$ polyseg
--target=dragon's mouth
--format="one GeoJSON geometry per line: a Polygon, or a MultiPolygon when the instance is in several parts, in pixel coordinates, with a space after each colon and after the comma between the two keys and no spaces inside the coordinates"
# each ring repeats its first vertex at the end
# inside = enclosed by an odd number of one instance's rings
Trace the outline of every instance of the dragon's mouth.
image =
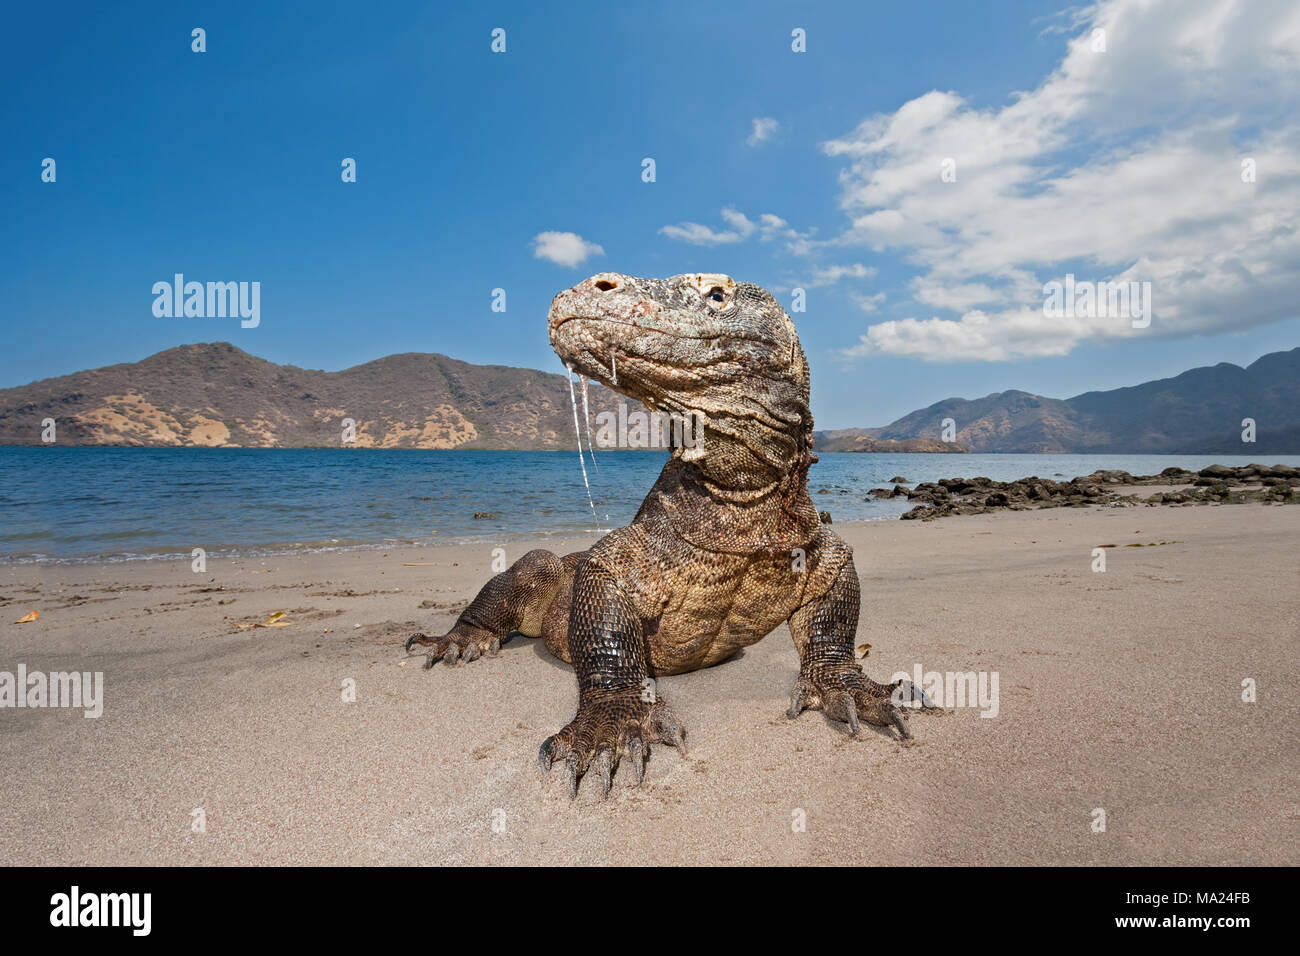
{"type": "Polygon", "coordinates": [[[650,407],[670,413],[688,414],[700,407],[708,390],[720,383],[762,379],[765,374],[761,354],[778,347],[759,336],[739,334],[734,330],[694,329],[653,327],[640,321],[617,318],[584,316],[575,312],[554,315],[549,323],[552,348],[569,370],[650,407]]]}
{"type": "Polygon", "coordinates": [[[554,321],[551,326],[552,346],[565,365],[577,373],[593,379],[618,392],[642,399],[635,384],[644,381],[643,373],[653,373],[655,362],[641,357],[630,351],[618,340],[618,336],[604,333],[613,332],[620,323],[574,315],[569,315],[554,321]]]}
{"type": "MultiPolygon", "coordinates": [[[[582,379],[589,379],[617,393],[642,403],[652,411],[682,416],[698,415],[698,396],[692,400],[691,377],[696,370],[686,366],[681,367],[646,357],[628,349],[616,336],[604,334],[629,325],[616,320],[570,315],[552,322],[551,335],[553,348],[568,370],[582,379]]],[[[680,341],[682,336],[669,336],[680,341]]]]}

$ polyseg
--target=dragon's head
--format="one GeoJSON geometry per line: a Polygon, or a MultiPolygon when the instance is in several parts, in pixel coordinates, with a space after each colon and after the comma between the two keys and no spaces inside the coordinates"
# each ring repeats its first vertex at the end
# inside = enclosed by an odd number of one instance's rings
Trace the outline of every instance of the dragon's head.
{"type": "Polygon", "coordinates": [[[792,320],[772,295],[760,287],[719,274],[686,274],[663,279],[638,278],[615,273],[600,273],[555,296],[548,317],[551,344],[566,366],[656,410],[692,419],[704,429],[692,448],[676,448],[674,453],[697,464],[712,481],[738,488],[760,488],[809,463],[813,423],[809,407],[809,369],[792,320]]]}

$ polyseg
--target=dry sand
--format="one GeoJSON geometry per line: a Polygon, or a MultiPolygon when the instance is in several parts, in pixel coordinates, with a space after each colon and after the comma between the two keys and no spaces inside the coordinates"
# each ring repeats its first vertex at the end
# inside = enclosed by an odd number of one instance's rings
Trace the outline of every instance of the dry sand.
{"type": "MultiPolygon", "coordinates": [[[[67,710],[0,709],[0,859],[22,864],[451,863],[865,863],[1300,864],[1300,664],[1300,507],[1250,505],[1043,511],[835,526],[855,548],[865,598],[858,640],[875,645],[866,664],[877,680],[902,670],[998,672],[999,714],[988,720],[974,707],[911,717],[914,746],[867,726],[856,740],[814,711],[790,722],[783,714],[798,665],[785,627],[718,668],[660,680],[659,687],[688,728],[688,755],[655,747],[641,790],[620,779],[606,801],[592,785],[570,803],[560,767],[544,779],[535,764],[538,743],[572,717],[577,691],[570,668],[548,657],[539,642],[516,637],[497,658],[425,671],[400,645],[414,628],[446,627],[489,573],[490,545],[209,561],[207,574],[193,574],[187,561],[0,570],[0,669],[103,671],[106,687],[102,718],[67,710]],[[237,630],[282,609],[289,628],[237,630]],[[1105,573],[1092,572],[1092,548],[1109,543],[1105,573]],[[1242,703],[1243,678],[1258,682],[1258,703],[1242,703]],[[1094,807],[1107,811],[1106,832],[1092,832],[1094,807]],[[203,809],[207,832],[192,833],[191,813],[203,809]],[[341,685],[355,679],[357,701],[343,702],[341,685]],[[35,607],[37,623],[8,624],[35,607]]],[[[506,543],[511,560],[526,546],[506,543]]]]}

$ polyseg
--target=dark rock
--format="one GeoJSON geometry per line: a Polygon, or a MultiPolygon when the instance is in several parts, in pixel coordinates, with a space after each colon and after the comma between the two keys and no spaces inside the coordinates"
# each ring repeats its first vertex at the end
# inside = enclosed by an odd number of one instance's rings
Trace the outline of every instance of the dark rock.
{"type": "Polygon", "coordinates": [[[904,477],[900,476],[896,476],[888,481],[894,484],[903,483],[910,483],[909,480],[904,477]]]}
{"type": "Polygon", "coordinates": [[[472,515],[475,520],[490,519],[495,519],[498,515],[493,512],[476,512],[472,515]]]}
{"type": "Polygon", "coordinates": [[[820,511],[819,516],[821,523],[826,524],[832,524],[832,519],[830,513],[827,511],[820,511]]]}
{"type": "MultiPolygon", "coordinates": [[[[982,476],[973,478],[945,478],[935,482],[922,482],[909,490],[897,484],[888,497],[905,497],[916,504],[902,518],[927,521],[946,516],[988,513],[1000,508],[1019,511],[1041,508],[1106,506],[1118,507],[1171,505],[1181,507],[1242,501],[1281,503],[1295,501],[1300,490],[1300,468],[1256,465],[1233,468],[1216,464],[1196,473],[1177,467],[1166,468],[1159,475],[1133,475],[1125,471],[1099,469],[1091,475],[1076,477],[1064,482],[1030,476],[1009,482],[998,482],[982,476]],[[1149,497],[1105,489],[1104,485],[1145,486],[1182,485],[1177,491],[1157,492],[1149,497]],[[1263,488],[1243,488],[1243,484],[1261,483],[1263,488]]],[[[885,488],[872,490],[877,497],[884,497],[885,488]]]]}
{"type": "Polygon", "coordinates": [[[1099,469],[1092,474],[1089,478],[1103,483],[1112,484],[1125,484],[1132,483],[1133,476],[1125,470],[1109,470],[1099,469]]]}

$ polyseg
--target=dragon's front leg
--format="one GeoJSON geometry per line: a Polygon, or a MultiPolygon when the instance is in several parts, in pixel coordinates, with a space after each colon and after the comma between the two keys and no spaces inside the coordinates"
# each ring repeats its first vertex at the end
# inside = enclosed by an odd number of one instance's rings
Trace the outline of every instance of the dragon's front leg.
{"type": "Polygon", "coordinates": [[[914,696],[927,708],[934,705],[906,679],[886,686],[867,678],[854,658],[854,643],[860,608],[860,586],[851,557],[839,571],[830,590],[820,598],[801,607],[790,617],[789,624],[801,661],[800,675],[794,689],[788,715],[792,719],[806,708],[820,708],[832,719],[847,722],[852,734],[858,733],[860,719],[879,726],[893,726],[904,740],[911,736],[896,702],[914,696]]]}
{"type": "Polygon", "coordinates": [[[428,647],[425,668],[431,668],[440,659],[453,666],[458,660],[470,662],[484,655],[494,656],[514,631],[534,637],[541,635],[540,626],[546,610],[561,586],[563,571],[562,560],[548,550],[536,549],[525,554],[509,568],[490,579],[461,614],[451,629],[441,636],[429,636],[422,632],[411,635],[404,645],[408,654],[414,645],[428,647]]]}
{"type": "Polygon", "coordinates": [[[684,731],[664,701],[657,696],[647,671],[642,623],[611,572],[596,563],[586,561],[575,573],[567,643],[579,682],[578,713],[568,725],[542,743],[538,760],[544,772],[556,761],[567,760],[570,798],[576,796],[581,777],[590,769],[600,775],[605,795],[610,791],[613,771],[625,757],[634,783],[641,783],[648,743],[663,742],[684,749],[684,731]]]}

